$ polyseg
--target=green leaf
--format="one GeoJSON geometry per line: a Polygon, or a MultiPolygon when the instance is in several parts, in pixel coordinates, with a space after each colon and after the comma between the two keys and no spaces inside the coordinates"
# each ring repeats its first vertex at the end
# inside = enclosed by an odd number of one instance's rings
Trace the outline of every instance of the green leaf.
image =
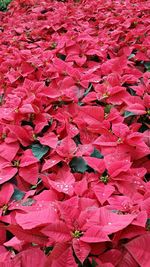
{"type": "Polygon", "coordinates": [[[131,96],[135,96],[136,94],[136,93],[133,89],[129,87],[127,90],[130,94],[131,96]]]}
{"type": "Polygon", "coordinates": [[[25,193],[21,191],[20,190],[15,188],[14,191],[14,192],[11,198],[13,200],[19,201],[20,200],[24,197],[25,193]]]}
{"type": "Polygon", "coordinates": [[[66,55],[59,53],[57,55],[58,59],[59,58],[64,61],[65,61],[66,57],[66,55]]]}
{"type": "Polygon", "coordinates": [[[31,245],[34,247],[38,246],[38,244],[32,242],[31,245]]]}
{"type": "Polygon", "coordinates": [[[104,111],[105,113],[109,114],[111,109],[111,108],[114,106],[109,104],[105,106],[104,111]]]}
{"type": "Polygon", "coordinates": [[[83,173],[88,170],[88,166],[82,157],[75,157],[71,160],[70,165],[72,172],[76,172],[83,173]]]}
{"type": "Polygon", "coordinates": [[[139,131],[140,132],[142,133],[149,129],[147,125],[143,123],[140,128],[139,131]]]}
{"type": "Polygon", "coordinates": [[[88,88],[84,93],[83,97],[85,97],[91,90],[93,86],[90,82],[90,84],[88,88]]]}
{"type": "Polygon", "coordinates": [[[84,104],[84,103],[79,101],[78,104],[79,106],[83,106],[84,104]]]}
{"type": "Polygon", "coordinates": [[[47,247],[45,247],[44,250],[45,254],[48,255],[49,255],[49,254],[53,249],[53,247],[51,246],[47,247]]]}
{"type": "Polygon", "coordinates": [[[144,65],[148,72],[149,71],[150,73],[150,60],[149,62],[145,62],[144,65]]]}
{"type": "Polygon", "coordinates": [[[76,136],[72,138],[78,147],[79,144],[81,144],[80,137],[80,136],[79,134],[77,135],[76,136]]]}
{"type": "Polygon", "coordinates": [[[22,206],[32,206],[33,203],[35,203],[35,200],[31,198],[26,199],[24,202],[21,203],[22,206]]]}
{"type": "Polygon", "coordinates": [[[94,150],[91,154],[90,156],[93,157],[101,159],[105,157],[99,152],[99,149],[98,151],[95,147],[94,150]]]}
{"type": "Polygon", "coordinates": [[[30,189],[32,190],[37,188],[37,187],[42,181],[40,178],[37,183],[38,184],[32,185],[30,189]]]}
{"type": "Polygon", "coordinates": [[[92,83],[90,83],[88,89],[87,87],[87,91],[86,89],[84,93],[79,99],[78,105],[81,106],[85,104],[83,102],[82,104],[82,100],[87,94],[88,96],[88,94],[91,90],[93,87],[92,83]]]}
{"type": "Polygon", "coordinates": [[[148,218],[146,224],[146,230],[149,231],[150,231],[150,218],[148,218]]]}
{"type": "Polygon", "coordinates": [[[8,5],[12,0],[0,0],[0,11],[5,11],[6,10],[8,5]]]}
{"type": "Polygon", "coordinates": [[[124,116],[124,118],[127,118],[131,116],[135,116],[135,114],[134,113],[129,111],[125,111],[124,116]]]}
{"type": "Polygon", "coordinates": [[[30,147],[32,148],[32,153],[33,151],[34,156],[40,160],[49,150],[49,148],[50,147],[39,144],[34,144],[30,147]]]}
{"type": "Polygon", "coordinates": [[[135,58],[135,54],[133,53],[132,52],[128,58],[129,59],[133,58],[134,56],[135,58]]]}
{"type": "Polygon", "coordinates": [[[92,257],[92,267],[94,267],[98,266],[98,265],[94,259],[92,257]]]}

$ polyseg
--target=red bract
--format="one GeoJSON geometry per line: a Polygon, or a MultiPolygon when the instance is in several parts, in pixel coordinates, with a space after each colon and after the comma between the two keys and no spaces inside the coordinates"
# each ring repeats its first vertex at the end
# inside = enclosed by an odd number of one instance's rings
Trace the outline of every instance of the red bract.
{"type": "Polygon", "coordinates": [[[53,133],[49,132],[51,133],[49,133],[45,135],[43,136],[45,137],[39,137],[38,140],[39,140],[41,144],[46,145],[52,148],[56,148],[58,141],[57,136],[53,133]]]}
{"type": "Polygon", "coordinates": [[[34,184],[37,182],[38,176],[38,163],[37,165],[38,159],[34,157],[31,151],[32,150],[26,150],[22,156],[18,158],[14,159],[14,157],[11,162],[10,162],[5,159],[6,160],[2,160],[1,167],[1,180],[0,182],[1,184],[9,180],[17,174],[17,171],[21,177],[27,182],[33,184],[34,184]]]}
{"type": "Polygon", "coordinates": [[[53,240],[56,244],[57,242],[62,243],[66,243],[66,241],[69,245],[71,241],[75,254],[82,263],[88,255],[90,251],[90,245],[87,244],[108,241],[109,239],[106,234],[101,231],[101,229],[95,226],[90,226],[87,222],[87,218],[91,218],[90,211],[88,211],[88,209],[84,211],[79,211],[81,207],[79,206],[79,202],[77,198],[72,198],[72,199],[65,202],[59,205],[58,207],[60,211],[60,221],[58,220],[57,219],[55,223],[51,223],[45,228],[41,231],[46,235],[49,236],[50,240],[53,240]],[[72,209],[72,205],[74,205],[73,211],[72,209]]]}
{"type": "Polygon", "coordinates": [[[126,247],[133,257],[138,263],[141,267],[148,266],[149,266],[149,251],[147,251],[147,242],[149,242],[150,235],[148,234],[144,234],[146,235],[141,235],[141,236],[134,239],[127,244],[126,247]]]}
{"type": "Polygon", "coordinates": [[[12,184],[10,184],[4,183],[6,184],[2,185],[0,193],[0,199],[1,215],[6,213],[8,208],[8,204],[14,192],[14,188],[12,184]]]}
{"type": "Polygon", "coordinates": [[[60,141],[59,142],[59,143],[56,149],[57,154],[61,156],[62,157],[66,157],[64,158],[69,159],[73,157],[74,156],[77,149],[75,142],[69,137],[71,136],[68,136],[66,137],[60,141]]]}
{"type": "Polygon", "coordinates": [[[57,266],[68,267],[70,266],[77,267],[77,265],[74,258],[72,254],[73,253],[72,249],[65,244],[59,244],[55,246],[45,265],[45,267],[51,266],[53,267],[57,266]]]}
{"type": "Polygon", "coordinates": [[[149,131],[150,101],[150,57],[149,18],[150,2],[145,0],[106,1],[98,0],[45,0],[41,1],[33,0],[13,0],[8,7],[7,13],[0,12],[0,175],[0,266],[31,267],[35,266],[48,267],[91,267],[95,266],[110,267],[144,267],[149,266],[149,250],[148,246],[150,225],[150,165],[149,161],[150,145],[149,131]]]}

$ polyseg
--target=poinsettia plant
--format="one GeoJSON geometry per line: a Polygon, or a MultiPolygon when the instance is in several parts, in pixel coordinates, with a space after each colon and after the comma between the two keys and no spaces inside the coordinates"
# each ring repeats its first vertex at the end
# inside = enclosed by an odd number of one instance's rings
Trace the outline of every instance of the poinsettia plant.
{"type": "Polygon", "coordinates": [[[150,3],[145,0],[111,1],[93,0],[67,1],[47,0],[42,1],[32,0],[13,0],[10,4],[6,13],[0,12],[0,153],[0,266],[55,267],[140,267],[150,267],[149,249],[150,235],[150,157],[150,49],[149,45],[150,37],[149,17],[150,3]]]}

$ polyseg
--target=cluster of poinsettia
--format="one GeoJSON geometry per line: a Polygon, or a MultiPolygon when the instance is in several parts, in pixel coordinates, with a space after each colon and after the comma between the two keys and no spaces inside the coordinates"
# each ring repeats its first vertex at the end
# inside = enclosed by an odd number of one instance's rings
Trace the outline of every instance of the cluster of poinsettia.
{"type": "Polygon", "coordinates": [[[150,251],[149,247],[150,239],[150,209],[150,163],[149,159],[150,147],[150,131],[149,127],[150,105],[150,20],[149,13],[150,5],[149,1],[134,0],[116,1],[111,0],[63,1],[56,1],[48,0],[38,1],[13,0],[6,13],[0,13],[0,197],[0,266],[8,267],[82,267],[98,266],[105,267],[150,267],[150,251]]]}

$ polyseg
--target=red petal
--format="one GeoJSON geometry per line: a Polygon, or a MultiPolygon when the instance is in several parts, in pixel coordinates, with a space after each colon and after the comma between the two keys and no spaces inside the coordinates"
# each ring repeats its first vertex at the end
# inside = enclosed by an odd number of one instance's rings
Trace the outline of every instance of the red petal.
{"type": "Polygon", "coordinates": [[[54,166],[61,161],[61,160],[60,156],[55,155],[57,156],[52,156],[49,160],[45,160],[45,162],[43,166],[42,171],[45,171],[54,166]]]}
{"type": "Polygon", "coordinates": [[[49,265],[49,264],[44,267],[50,267],[48,266],[55,267],[76,267],[78,266],[75,261],[73,254],[73,252],[71,248],[68,248],[64,251],[63,252],[60,257],[59,257],[53,261],[52,260],[52,265],[49,265]]]}
{"type": "Polygon", "coordinates": [[[102,231],[108,234],[111,234],[123,229],[129,225],[136,217],[136,215],[128,214],[130,215],[119,215],[115,213],[109,211],[104,208],[101,208],[100,211],[100,221],[102,226],[103,224],[102,231]]]}
{"type": "MultiPolygon", "coordinates": [[[[19,213],[18,212],[15,218],[16,218],[16,222],[24,229],[31,229],[44,224],[47,224],[56,220],[57,218],[57,214],[54,208],[52,207],[48,207],[50,208],[43,208],[43,210],[38,210],[23,214],[19,213]]],[[[37,207],[36,209],[38,209],[37,207]]]]}
{"type": "Polygon", "coordinates": [[[25,150],[23,155],[22,156],[20,160],[20,167],[26,167],[33,164],[38,162],[39,160],[35,157],[34,156],[32,153],[33,152],[29,149],[27,150],[25,150]]]}
{"type": "Polygon", "coordinates": [[[10,225],[7,227],[8,231],[9,231],[15,235],[19,240],[21,240],[32,243],[32,242],[36,244],[39,244],[43,246],[47,244],[48,240],[49,239],[40,232],[41,231],[33,230],[24,230],[18,225],[10,225]]]}
{"type": "Polygon", "coordinates": [[[19,149],[19,144],[16,142],[10,144],[4,143],[0,144],[0,156],[7,160],[8,161],[12,161],[16,155],[19,149]]]}
{"type": "Polygon", "coordinates": [[[62,222],[58,221],[60,222],[55,221],[55,223],[50,223],[48,226],[41,230],[41,232],[45,234],[45,235],[49,237],[56,242],[66,242],[71,240],[71,234],[66,224],[62,222]]]}
{"type": "Polygon", "coordinates": [[[19,175],[28,183],[34,185],[37,183],[38,179],[38,175],[39,173],[38,168],[38,164],[34,164],[20,168],[19,169],[19,175]]]}
{"type": "Polygon", "coordinates": [[[39,140],[41,144],[46,145],[52,148],[56,148],[58,141],[58,139],[56,135],[52,132],[51,132],[47,134],[42,137],[39,137],[38,140],[39,140]]]}
{"type": "Polygon", "coordinates": [[[136,261],[137,261],[140,266],[141,267],[149,267],[150,265],[150,251],[149,247],[150,239],[150,234],[148,233],[144,234],[146,235],[142,235],[134,239],[127,244],[125,246],[131,254],[136,261]]]}
{"type": "Polygon", "coordinates": [[[7,183],[3,185],[0,191],[0,205],[2,206],[8,203],[12,195],[13,195],[14,189],[13,185],[11,183],[7,183]]]}
{"type": "Polygon", "coordinates": [[[39,248],[30,248],[26,250],[25,250],[20,253],[21,259],[21,266],[24,267],[31,267],[35,266],[36,267],[36,266],[45,267],[46,260],[47,258],[43,251],[39,248]]]}
{"type": "Polygon", "coordinates": [[[15,175],[18,171],[18,169],[10,166],[3,168],[0,170],[0,184],[2,184],[7,181],[10,180],[14,175],[15,177],[15,175]]]}
{"type": "Polygon", "coordinates": [[[93,226],[89,228],[80,239],[80,240],[85,242],[88,243],[96,243],[101,242],[108,241],[110,240],[104,231],[103,231],[101,226],[93,226]]]}
{"type": "Polygon", "coordinates": [[[89,254],[91,250],[91,249],[90,245],[84,242],[79,239],[73,239],[73,248],[75,253],[77,257],[81,262],[82,263],[83,263],[85,259],[86,259],[89,254]]]}
{"type": "Polygon", "coordinates": [[[104,160],[102,159],[100,159],[92,157],[83,157],[83,158],[87,163],[90,167],[97,171],[97,172],[102,173],[104,172],[105,168],[104,160]]]}
{"type": "Polygon", "coordinates": [[[72,195],[74,190],[73,191],[73,187],[75,180],[75,179],[73,175],[70,171],[70,169],[66,167],[65,169],[65,167],[61,169],[60,170],[57,174],[57,179],[56,177],[55,181],[49,180],[50,185],[56,190],[56,191],[66,193],[64,194],[72,195]]]}
{"type": "Polygon", "coordinates": [[[113,186],[109,185],[100,184],[96,186],[93,189],[94,192],[96,196],[101,204],[102,206],[107,199],[108,201],[108,199],[112,194],[115,190],[115,188],[113,186]]]}

